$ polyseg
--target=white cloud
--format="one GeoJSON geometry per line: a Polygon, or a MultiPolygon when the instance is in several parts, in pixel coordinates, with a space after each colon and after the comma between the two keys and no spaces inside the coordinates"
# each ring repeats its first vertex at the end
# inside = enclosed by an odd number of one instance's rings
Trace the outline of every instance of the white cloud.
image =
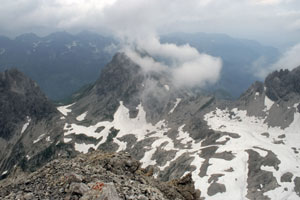
{"type": "Polygon", "coordinates": [[[259,4],[268,5],[273,5],[278,4],[282,2],[281,0],[255,0],[255,3],[259,4]]]}
{"type": "Polygon", "coordinates": [[[258,76],[263,77],[264,77],[273,71],[283,69],[287,69],[291,70],[295,68],[296,67],[300,66],[300,43],[299,43],[286,51],[277,62],[266,68],[259,71],[258,76]]]}
{"type": "Polygon", "coordinates": [[[89,29],[100,32],[110,30],[122,36],[127,37],[128,33],[153,31],[168,32],[180,31],[189,32],[222,32],[230,35],[263,41],[272,42],[290,40],[299,40],[299,15],[280,15],[280,13],[294,13],[300,10],[300,1],[296,0],[190,0],[186,1],[178,0],[107,0],[19,0],[12,1],[10,0],[1,0],[0,15],[0,34],[18,34],[26,32],[35,32],[44,34],[58,30],[77,31],[84,29],[89,29]]]}
{"type": "Polygon", "coordinates": [[[199,53],[195,48],[188,46],[190,45],[177,46],[173,44],[161,44],[156,36],[144,38],[146,39],[142,41],[136,41],[134,48],[141,52],[146,52],[144,56],[142,56],[132,49],[127,47],[125,50],[126,54],[135,62],[143,68],[145,72],[151,71],[162,72],[169,75],[175,86],[180,87],[195,87],[193,86],[202,87],[208,84],[214,84],[218,80],[222,66],[222,62],[220,58],[213,57],[209,55],[199,53]],[[162,60],[161,62],[153,59],[153,57],[162,60]]]}

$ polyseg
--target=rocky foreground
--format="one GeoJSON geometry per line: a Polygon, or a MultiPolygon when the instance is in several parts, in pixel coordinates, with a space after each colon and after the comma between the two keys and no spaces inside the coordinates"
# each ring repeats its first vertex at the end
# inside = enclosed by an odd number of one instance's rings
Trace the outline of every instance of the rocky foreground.
{"type": "Polygon", "coordinates": [[[21,173],[16,171],[14,175],[0,182],[0,199],[19,199],[23,200],[44,199],[79,199],[83,200],[98,199],[116,200],[123,199],[135,199],[144,200],[148,199],[155,200],[167,199],[178,200],[188,200],[199,199],[200,191],[194,190],[194,183],[191,178],[191,174],[188,174],[180,180],[173,180],[169,182],[161,182],[153,178],[151,168],[146,169],[142,169],[139,162],[135,160],[129,155],[125,153],[106,153],[98,151],[94,151],[87,154],[81,154],[72,159],[58,159],[54,160],[38,170],[30,174],[21,173]]]}

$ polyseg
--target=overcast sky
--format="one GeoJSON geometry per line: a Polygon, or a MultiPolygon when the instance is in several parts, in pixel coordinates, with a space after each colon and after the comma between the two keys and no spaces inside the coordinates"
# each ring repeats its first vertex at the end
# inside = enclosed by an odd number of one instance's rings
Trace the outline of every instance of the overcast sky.
{"type": "Polygon", "coordinates": [[[101,33],[112,33],[124,38],[137,37],[144,37],[145,34],[158,34],[170,32],[212,32],[225,33],[234,37],[238,37],[257,40],[264,44],[269,44],[274,46],[283,45],[292,45],[300,42],[300,0],[12,0],[1,0],[0,11],[0,33],[11,37],[28,32],[32,32],[43,35],[60,30],[65,30],[71,32],[76,32],[82,30],[92,30],[101,33]]]}

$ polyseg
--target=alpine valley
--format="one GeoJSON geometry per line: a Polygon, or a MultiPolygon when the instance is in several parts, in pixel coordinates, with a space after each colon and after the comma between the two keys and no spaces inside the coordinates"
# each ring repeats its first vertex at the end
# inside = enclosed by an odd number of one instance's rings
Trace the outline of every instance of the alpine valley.
{"type": "Polygon", "coordinates": [[[2,180],[0,184],[0,199],[105,199],[103,195],[108,199],[230,199],[237,200],[300,199],[300,161],[299,157],[300,145],[300,67],[290,70],[275,71],[267,76],[264,82],[256,82],[235,101],[221,100],[204,92],[175,86],[167,73],[145,70],[128,57],[125,53],[117,53],[103,69],[95,83],[81,91],[73,94],[71,104],[54,106],[41,91],[36,83],[17,70],[8,70],[0,74],[0,173],[2,180]],[[99,192],[98,198],[92,192],[99,192]]]}

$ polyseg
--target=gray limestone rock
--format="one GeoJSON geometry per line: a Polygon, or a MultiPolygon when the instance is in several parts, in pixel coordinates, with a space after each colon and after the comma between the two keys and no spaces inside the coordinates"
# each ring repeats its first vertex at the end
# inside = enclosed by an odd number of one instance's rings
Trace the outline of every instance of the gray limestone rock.
{"type": "Polygon", "coordinates": [[[283,182],[292,182],[293,174],[289,172],[285,172],[287,173],[284,173],[281,177],[280,181],[283,182]]]}
{"type": "Polygon", "coordinates": [[[298,196],[300,197],[300,177],[296,177],[294,180],[295,187],[294,188],[295,191],[298,196]]]}
{"type": "Polygon", "coordinates": [[[226,188],[224,184],[222,184],[214,182],[214,183],[211,184],[208,188],[207,194],[210,196],[214,196],[215,194],[220,193],[226,192],[226,188]]]}

